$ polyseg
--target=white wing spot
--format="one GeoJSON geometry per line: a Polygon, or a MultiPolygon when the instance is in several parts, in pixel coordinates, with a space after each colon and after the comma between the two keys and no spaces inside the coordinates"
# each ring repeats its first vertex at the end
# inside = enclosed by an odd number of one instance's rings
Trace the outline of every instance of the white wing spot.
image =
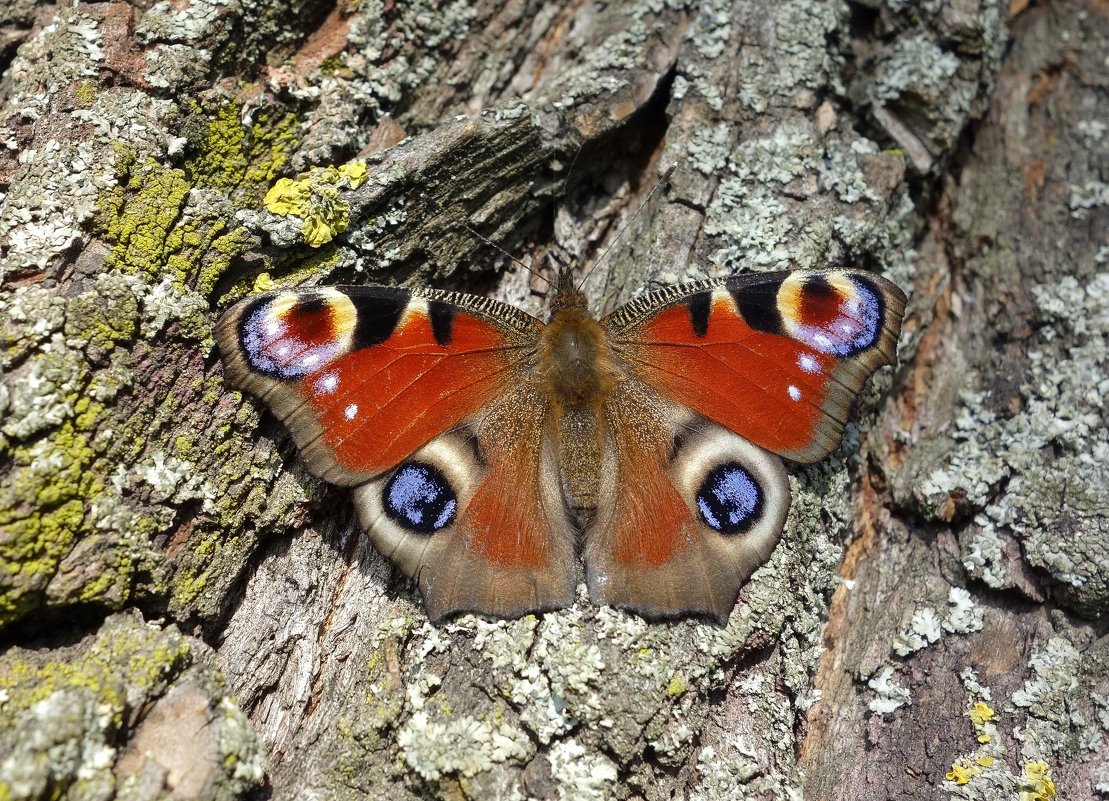
{"type": "Polygon", "coordinates": [[[344,412],[344,416],[349,420],[353,420],[357,416],[358,412],[358,406],[355,404],[350,404],[345,408],[344,412]]]}
{"type": "Polygon", "coordinates": [[[317,384],[318,389],[323,393],[328,394],[332,393],[337,389],[338,383],[338,376],[334,373],[328,373],[321,378],[317,384]]]}
{"type": "Polygon", "coordinates": [[[310,367],[319,361],[319,355],[315,353],[311,353],[302,358],[301,365],[304,367],[310,367]]]}
{"type": "Polygon", "coordinates": [[[274,337],[279,333],[281,326],[279,322],[275,320],[270,320],[266,325],[265,332],[268,337],[274,337]]]}
{"type": "Polygon", "coordinates": [[[277,354],[282,357],[288,356],[291,348],[287,345],[282,345],[277,348],[277,354]]]}
{"type": "Polygon", "coordinates": [[[804,354],[799,357],[798,366],[804,371],[808,373],[818,373],[820,370],[819,365],[813,357],[807,354],[804,354]]]}
{"type": "Polygon", "coordinates": [[[790,385],[787,390],[789,395],[792,400],[796,401],[800,400],[802,394],[800,389],[794,385],[790,385]]]}

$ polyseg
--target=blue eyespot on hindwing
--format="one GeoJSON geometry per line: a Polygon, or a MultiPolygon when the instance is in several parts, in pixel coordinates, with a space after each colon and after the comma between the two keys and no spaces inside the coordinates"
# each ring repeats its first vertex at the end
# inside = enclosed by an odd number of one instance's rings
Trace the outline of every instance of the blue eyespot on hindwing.
{"type": "Polygon", "coordinates": [[[410,462],[401,466],[386,483],[383,492],[383,505],[386,515],[404,528],[424,534],[433,534],[453,523],[457,509],[457,496],[444,475],[436,468],[425,463],[410,462]]]}
{"type": "Polygon", "coordinates": [[[751,473],[737,462],[728,462],[717,466],[710,471],[698,490],[695,500],[704,522],[713,529],[723,534],[737,534],[748,530],[761,516],[764,499],[762,490],[751,473]]]}

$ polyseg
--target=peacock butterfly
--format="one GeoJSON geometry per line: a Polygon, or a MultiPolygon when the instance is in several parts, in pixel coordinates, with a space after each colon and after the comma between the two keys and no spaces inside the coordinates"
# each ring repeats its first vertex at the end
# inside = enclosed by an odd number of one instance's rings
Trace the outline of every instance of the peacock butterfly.
{"type": "Polygon", "coordinates": [[[767,559],[780,538],[791,498],[782,458],[806,464],[824,457],[838,443],[853,400],[871,372],[893,360],[906,297],[892,282],[864,271],[754,273],[651,291],[597,320],[566,270],[560,275],[546,324],[516,308],[487,298],[445,291],[373,286],[278,290],[242,300],[218,321],[217,335],[230,383],[261,398],[288,427],[310,470],[328,482],[351,487],[359,518],[376,547],[417,583],[431,621],[466,610],[508,617],[572,604],[582,561],[590,599],[655,617],[702,613],[726,621],[743,582],[767,559]]]}

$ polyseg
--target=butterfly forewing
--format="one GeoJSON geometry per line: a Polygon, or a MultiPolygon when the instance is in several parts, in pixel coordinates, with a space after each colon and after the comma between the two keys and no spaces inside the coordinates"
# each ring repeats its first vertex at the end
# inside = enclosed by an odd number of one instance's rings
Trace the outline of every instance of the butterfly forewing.
{"type": "Polygon", "coordinates": [[[380,287],[343,287],[271,292],[251,298],[233,307],[219,322],[216,332],[231,383],[264,399],[288,427],[312,472],[332,483],[352,486],[386,471],[421,446],[490,403],[516,381],[514,375],[533,354],[527,347],[540,323],[512,307],[471,296],[380,287]]]}
{"type": "Polygon", "coordinates": [[[603,322],[628,370],[645,384],[766,449],[791,460],[806,463],[820,459],[838,444],[853,401],[868,376],[880,365],[893,362],[905,297],[895,285],[880,277],[856,271],[772,273],[703,282],[649,294],[617,310],[603,322]]]}

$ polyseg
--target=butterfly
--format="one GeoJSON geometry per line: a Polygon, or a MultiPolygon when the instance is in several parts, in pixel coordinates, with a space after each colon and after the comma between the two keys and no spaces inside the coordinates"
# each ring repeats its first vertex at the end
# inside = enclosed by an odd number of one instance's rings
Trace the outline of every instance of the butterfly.
{"type": "Polygon", "coordinates": [[[773,272],[707,280],[648,292],[597,320],[567,269],[560,272],[545,323],[510,305],[476,295],[422,288],[358,286],[278,290],[244,299],[224,314],[215,329],[230,383],[260,398],[285,423],[312,474],[350,489],[360,522],[377,548],[416,582],[432,622],[465,610],[508,618],[572,605],[582,565],[590,599],[654,618],[701,614],[726,622],[742,585],[776,547],[792,497],[782,459],[807,464],[826,456],[840,441],[851,404],[870,374],[894,359],[906,296],[883,277],[855,270],[773,272]]]}

